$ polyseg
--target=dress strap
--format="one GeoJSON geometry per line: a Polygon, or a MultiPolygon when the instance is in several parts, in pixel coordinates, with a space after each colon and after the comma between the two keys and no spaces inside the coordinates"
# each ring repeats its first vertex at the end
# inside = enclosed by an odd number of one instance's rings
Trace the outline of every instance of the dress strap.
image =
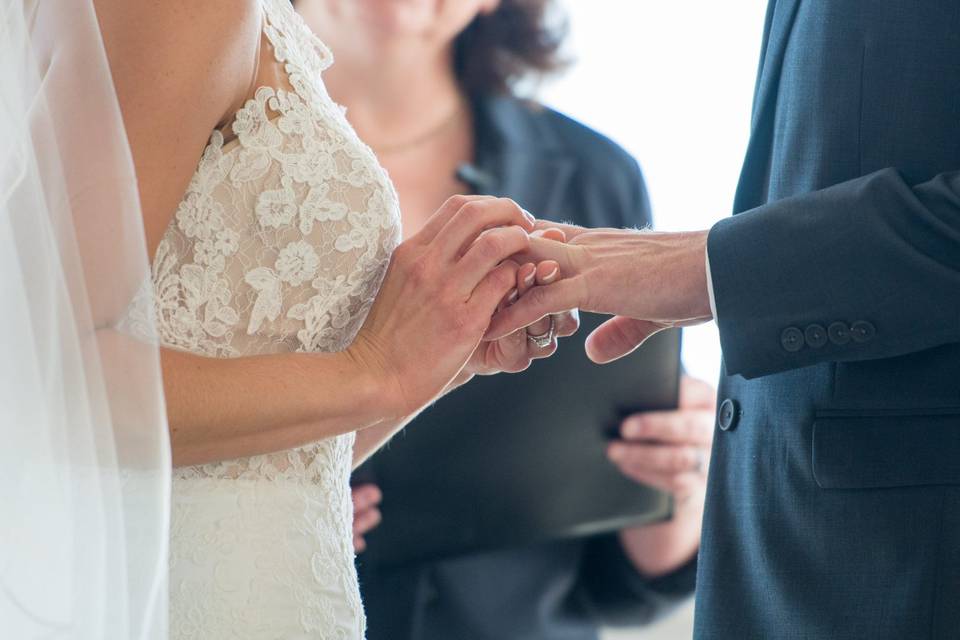
{"type": "Polygon", "coordinates": [[[231,129],[232,125],[236,120],[236,115],[243,107],[254,95],[257,88],[261,67],[261,63],[263,44],[264,39],[267,37],[266,32],[267,21],[265,9],[261,3],[260,8],[260,20],[261,26],[258,35],[257,43],[254,58],[254,66],[252,75],[247,89],[244,93],[243,99],[236,106],[229,118],[217,127],[216,131],[220,133],[224,141],[229,141],[235,138],[231,129]]]}

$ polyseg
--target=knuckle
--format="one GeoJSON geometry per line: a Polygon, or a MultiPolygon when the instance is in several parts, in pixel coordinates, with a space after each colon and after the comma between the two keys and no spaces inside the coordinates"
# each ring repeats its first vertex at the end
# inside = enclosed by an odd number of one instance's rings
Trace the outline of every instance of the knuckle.
{"type": "Polygon", "coordinates": [[[549,289],[542,287],[536,287],[526,294],[531,297],[531,301],[537,308],[548,306],[551,294],[549,289]]]}
{"type": "Polygon", "coordinates": [[[414,255],[411,243],[407,242],[403,242],[396,247],[392,256],[395,263],[403,264],[409,261],[414,255]]]}
{"type": "Polygon", "coordinates": [[[469,198],[466,196],[457,194],[450,197],[446,200],[442,206],[443,209],[456,211],[461,209],[469,202],[469,198]]]}
{"type": "Polygon", "coordinates": [[[470,200],[462,203],[457,209],[465,216],[463,217],[468,220],[482,214],[487,205],[485,201],[481,200],[470,200]]]}
{"type": "Polygon", "coordinates": [[[517,202],[510,198],[502,198],[501,201],[507,211],[513,215],[520,217],[524,216],[523,215],[523,210],[517,202]]]}
{"type": "Polygon", "coordinates": [[[478,248],[484,258],[497,259],[503,254],[504,248],[504,242],[500,235],[493,233],[486,233],[478,242],[478,248]]]}
{"type": "Polygon", "coordinates": [[[507,372],[514,373],[518,373],[527,369],[530,364],[530,359],[524,354],[517,353],[512,359],[507,372]]]}

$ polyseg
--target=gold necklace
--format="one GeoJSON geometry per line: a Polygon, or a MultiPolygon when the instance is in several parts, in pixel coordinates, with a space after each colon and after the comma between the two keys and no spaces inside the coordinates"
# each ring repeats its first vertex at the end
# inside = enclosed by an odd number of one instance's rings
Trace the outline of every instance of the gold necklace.
{"type": "Polygon", "coordinates": [[[382,145],[370,145],[374,152],[378,155],[387,155],[410,150],[420,146],[438,136],[457,121],[461,115],[465,110],[465,101],[460,99],[450,114],[446,116],[443,120],[426,131],[414,137],[414,138],[397,143],[382,145]]]}

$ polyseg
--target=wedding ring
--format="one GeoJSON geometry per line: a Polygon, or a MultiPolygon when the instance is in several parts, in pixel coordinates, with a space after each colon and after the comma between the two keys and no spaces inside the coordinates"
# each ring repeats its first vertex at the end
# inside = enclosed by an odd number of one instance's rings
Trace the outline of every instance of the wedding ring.
{"type": "Polygon", "coordinates": [[[556,336],[556,320],[554,315],[550,315],[550,323],[548,331],[546,333],[539,335],[532,335],[528,333],[527,337],[531,341],[539,348],[542,349],[549,347],[555,338],[556,336]]]}
{"type": "Polygon", "coordinates": [[[704,470],[705,462],[705,455],[702,449],[698,448],[696,451],[696,459],[693,468],[693,472],[698,474],[702,474],[704,470]]]}

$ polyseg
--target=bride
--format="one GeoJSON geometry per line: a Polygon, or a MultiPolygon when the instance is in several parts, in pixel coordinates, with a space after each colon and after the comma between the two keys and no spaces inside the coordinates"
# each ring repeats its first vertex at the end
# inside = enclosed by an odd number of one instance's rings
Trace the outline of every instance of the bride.
{"type": "Polygon", "coordinates": [[[494,343],[480,342],[492,314],[527,288],[510,257],[526,248],[533,219],[510,200],[456,196],[445,203],[418,233],[401,244],[397,198],[389,178],[328,96],[320,75],[332,62],[331,52],[308,30],[286,0],[221,0],[193,1],[96,0],[96,8],[135,164],[152,277],[174,466],[170,550],[170,622],[172,638],[363,638],[364,621],[353,562],[349,470],[433,400],[476,375],[519,370],[556,349],[555,337],[575,331],[575,314],[557,316],[547,336],[514,334],[494,343]]]}

